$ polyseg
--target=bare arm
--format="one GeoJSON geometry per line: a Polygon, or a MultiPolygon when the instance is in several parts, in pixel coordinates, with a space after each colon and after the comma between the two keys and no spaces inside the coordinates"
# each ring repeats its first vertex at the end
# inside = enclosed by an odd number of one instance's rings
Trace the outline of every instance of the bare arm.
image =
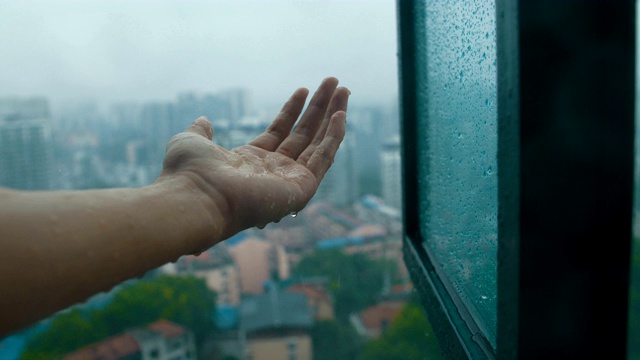
{"type": "Polygon", "coordinates": [[[0,331],[0,337],[120,283],[186,254],[202,251],[244,229],[278,220],[291,212],[301,210],[311,198],[329,167],[344,135],[348,90],[337,86],[337,79],[327,78],[321,85],[293,131],[292,127],[301,113],[307,94],[305,88],[296,91],[267,130],[248,145],[229,151],[212,143],[213,129],[207,119],[199,118],[184,132],[175,136],[168,145],[162,175],[151,185],[143,188],[57,192],[23,192],[0,189],[0,331]]]}

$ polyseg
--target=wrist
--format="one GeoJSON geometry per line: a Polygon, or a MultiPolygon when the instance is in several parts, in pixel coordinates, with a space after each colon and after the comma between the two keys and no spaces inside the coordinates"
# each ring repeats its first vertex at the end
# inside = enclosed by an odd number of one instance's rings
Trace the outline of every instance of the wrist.
{"type": "Polygon", "coordinates": [[[184,225],[185,246],[182,250],[183,253],[198,253],[209,248],[224,239],[226,228],[225,215],[226,205],[223,200],[211,195],[212,189],[205,189],[206,184],[195,177],[184,174],[176,174],[172,175],[161,175],[149,188],[158,192],[162,198],[167,201],[179,223],[184,225]]]}

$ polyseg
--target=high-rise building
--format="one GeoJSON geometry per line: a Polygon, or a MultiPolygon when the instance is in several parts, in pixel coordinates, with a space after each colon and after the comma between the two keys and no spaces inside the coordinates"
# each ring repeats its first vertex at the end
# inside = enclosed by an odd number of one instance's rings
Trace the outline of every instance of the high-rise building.
{"type": "Polygon", "coordinates": [[[6,98],[0,100],[0,186],[26,190],[43,190],[51,188],[52,151],[51,134],[51,119],[48,101],[44,98],[6,98]]]}
{"type": "Polygon", "coordinates": [[[384,132],[384,125],[394,120],[384,116],[383,112],[380,108],[374,107],[349,108],[348,122],[352,127],[346,136],[355,136],[357,144],[355,148],[355,162],[357,174],[359,175],[360,189],[362,192],[368,194],[381,195],[381,181],[380,177],[381,171],[380,156],[377,156],[381,148],[385,134],[391,134],[388,132],[384,132]]]}
{"type": "Polygon", "coordinates": [[[228,117],[231,122],[232,129],[243,118],[249,115],[252,107],[248,90],[243,88],[236,88],[234,89],[228,89],[224,90],[219,93],[220,98],[224,100],[228,106],[228,117]]]}
{"type": "Polygon", "coordinates": [[[381,165],[382,193],[382,197],[386,205],[390,206],[397,209],[401,209],[402,203],[401,159],[400,152],[400,141],[399,136],[394,136],[384,143],[380,153],[381,165]]]}
{"type": "Polygon", "coordinates": [[[334,162],[326,174],[317,192],[317,198],[324,200],[339,208],[350,206],[358,198],[360,193],[359,186],[359,178],[355,159],[356,139],[354,136],[350,136],[351,132],[351,127],[347,123],[347,133],[334,159],[334,162]]]}

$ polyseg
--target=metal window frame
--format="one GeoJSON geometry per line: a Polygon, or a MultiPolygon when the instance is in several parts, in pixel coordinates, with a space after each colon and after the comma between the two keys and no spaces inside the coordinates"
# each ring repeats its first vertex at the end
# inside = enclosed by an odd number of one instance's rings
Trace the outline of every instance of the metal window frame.
{"type": "Polygon", "coordinates": [[[404,250],[406,262],[446,358],[620,358],[626,356],[629,266],[633,191],[635,56],[635,1],[524,1],[496,0],[498,95],[498,302],[497,349],[490,348],[446,278],[433,265],[429,249],[422,246],[417,199],[421,189],[418,184],[417,119],[427,113],[423,98],[428,81],[424,67],[426,50],[426,0],[407,1],[398,0],[399,50],[404,200],[404,250]]]}

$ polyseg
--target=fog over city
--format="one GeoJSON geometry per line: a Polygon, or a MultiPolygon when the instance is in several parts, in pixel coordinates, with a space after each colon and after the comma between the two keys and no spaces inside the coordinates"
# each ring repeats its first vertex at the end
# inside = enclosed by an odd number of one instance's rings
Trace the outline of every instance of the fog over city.
{"type": "Polygon", "coordinates": [[[55,104],[61,100],[140,101],[173,99],[177,93],[185,91],[211,92],[230,87],[249,88],[256,105],[282,103],[295,88],[302,86],[314,89],[324,76],[334,75],[353,91],[352,103],[388,103],[397,97],[397,59],[395,2],[391,0],[347,1],[134,1],[0,1],[0,96],[45,96],[55,104]]]}

